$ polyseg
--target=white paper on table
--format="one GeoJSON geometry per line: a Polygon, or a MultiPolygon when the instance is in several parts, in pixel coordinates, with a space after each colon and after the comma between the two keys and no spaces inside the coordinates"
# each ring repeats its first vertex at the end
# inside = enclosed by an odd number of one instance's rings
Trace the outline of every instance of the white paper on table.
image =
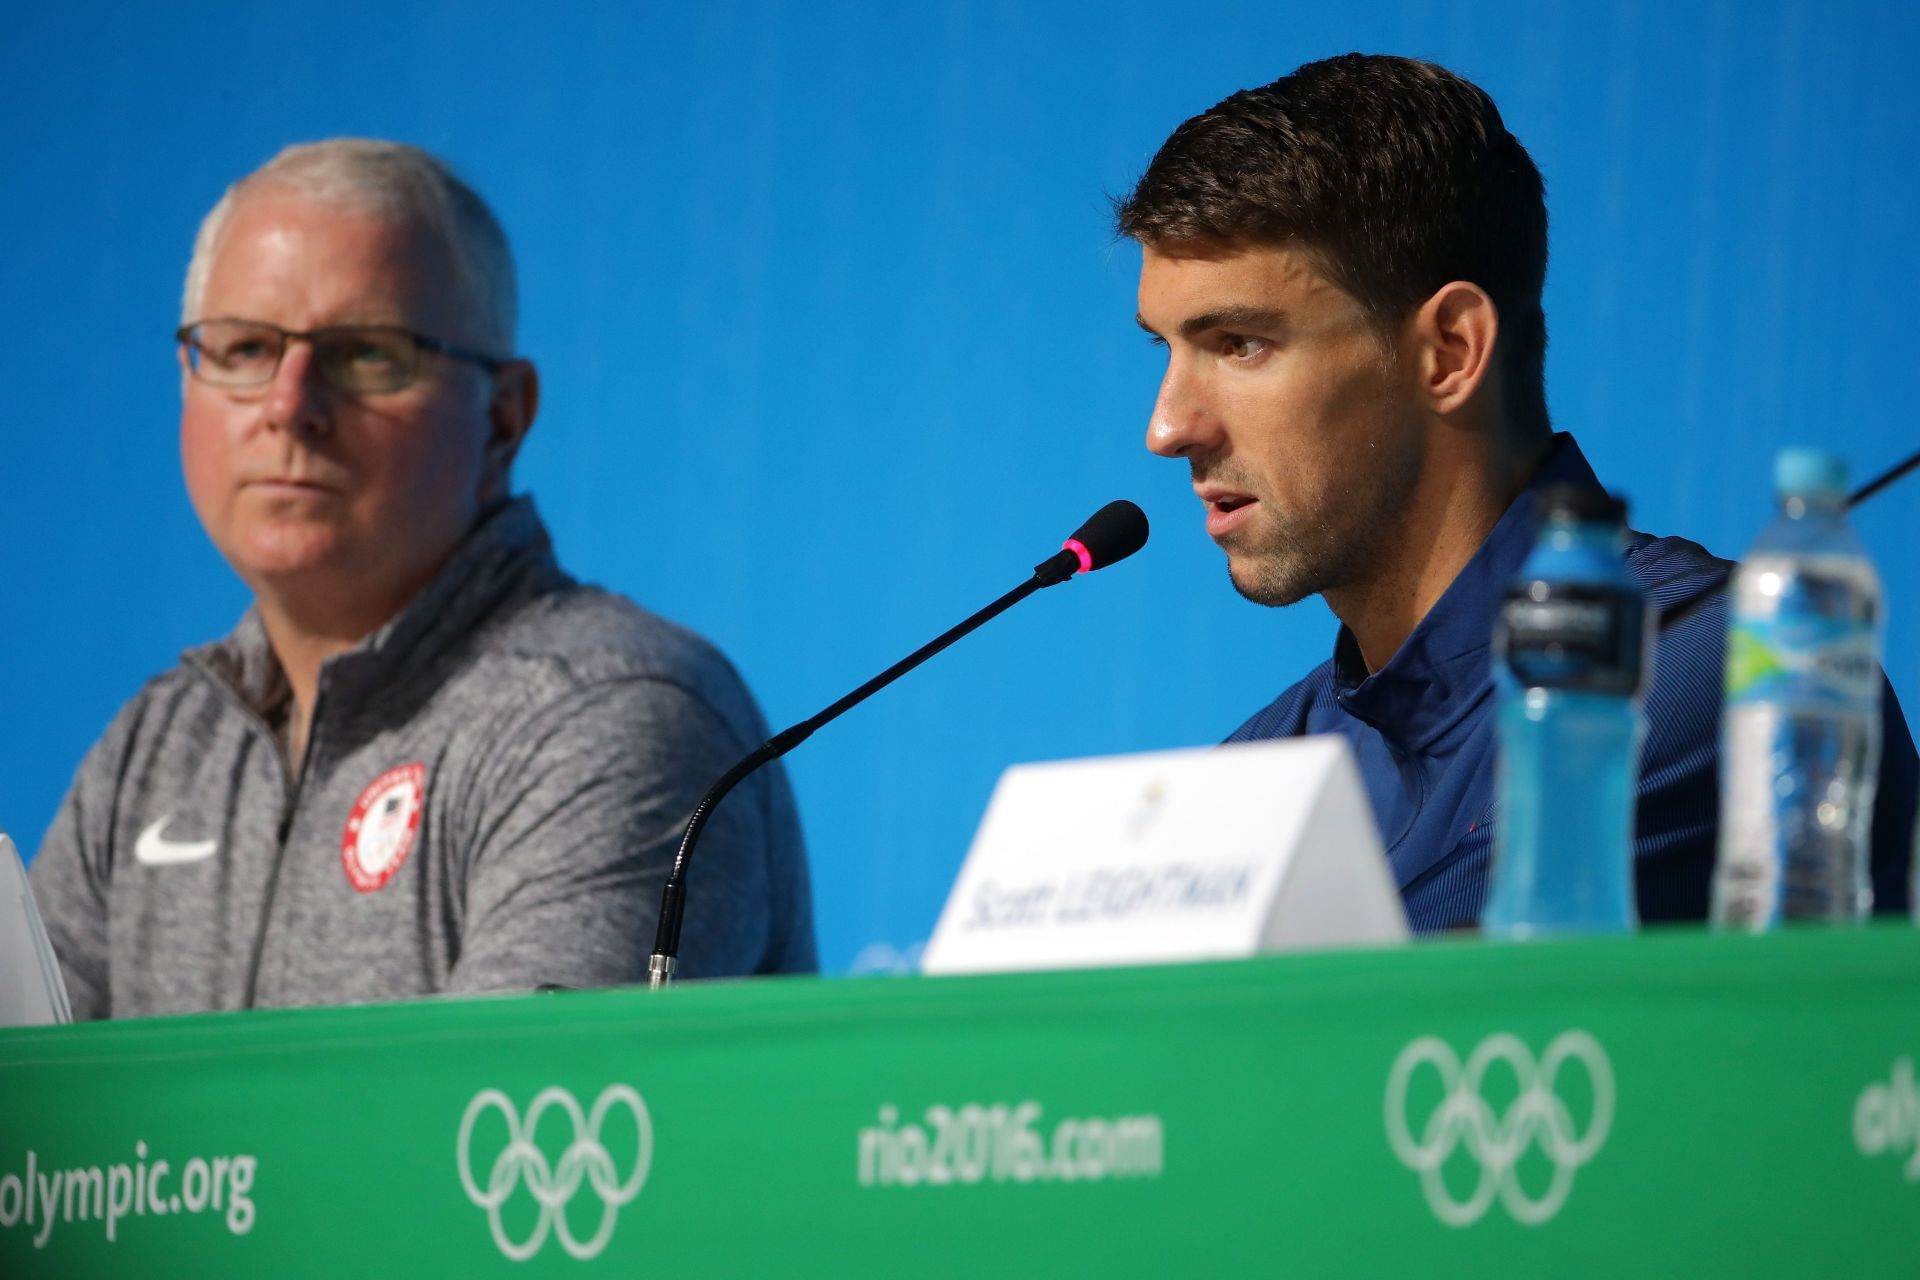
{"type": "Polygon", "coordinates": [[[70,1023],[71,1013],[61,971],[36,908],[22,862],[13,843],[4,833],[0,833],[0,1026],[20,1026],[70,1023]]]}

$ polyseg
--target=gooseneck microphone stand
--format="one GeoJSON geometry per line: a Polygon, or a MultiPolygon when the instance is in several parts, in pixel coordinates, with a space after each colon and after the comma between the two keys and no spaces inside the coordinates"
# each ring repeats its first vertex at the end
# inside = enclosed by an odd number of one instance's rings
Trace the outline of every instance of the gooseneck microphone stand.
{"type": "Polygon", "coordinates": [[[728,769],[707,792],[690,816],[665,887],[655,948],[649,962],[649,986],[656,989],[671,982],[676,966],[684,908],[686,871],[692,851],[711,812],[736,785],[760,767],[788,753],[823,726],[987,622],[1051,582],[1042,581],[1037,574],[813,716],[778,733],[728,769]]]}
{"type": "Polygon", "coordinates": [[[763,765],[786,754],[820,728],[1037,591],[1064,582],[1078,572],[1089,572],[1126,558],[1147,541],[1147,519],[1136,505],[1121,499],[1102,508],[1057,553],[1040,563],[1026,581],[811,717],[773,736],[726,771],[705,794],[689,819],[664,889],[654,951],[649,961],[649,986],[655,990],[670,984],[676,970],[685,905],[687,868],[702,829],[716,806],[740,782],[763,765]]]}

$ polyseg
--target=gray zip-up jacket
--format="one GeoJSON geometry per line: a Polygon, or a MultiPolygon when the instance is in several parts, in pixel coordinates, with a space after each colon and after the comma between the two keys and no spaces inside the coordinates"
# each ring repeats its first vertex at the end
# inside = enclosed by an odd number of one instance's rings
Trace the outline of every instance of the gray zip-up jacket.
{"type": "MultiPolygon", "coordinates": [[[[275,738],[290,692],[254,613],[225,640],[190,652],[133,698],[86,757],[29,874],[78,1017],[122,1017],[197,1010],[382,1000],[437,992],[618,984],[645,980],[662,887],[684,823],[709,783],[768,734],[750,695],[727,661],[700,637],[562,572],[532,502],[522,497],[492,512],[409,607],[361,645],[323,664],[303,768],[295,779],[275,738]]],[[[777,764],[744,782],[713,814],[691,870],[679,974],[686,977],[813,970],[816,962],[807,870],[792,795],[777,764]]]]}

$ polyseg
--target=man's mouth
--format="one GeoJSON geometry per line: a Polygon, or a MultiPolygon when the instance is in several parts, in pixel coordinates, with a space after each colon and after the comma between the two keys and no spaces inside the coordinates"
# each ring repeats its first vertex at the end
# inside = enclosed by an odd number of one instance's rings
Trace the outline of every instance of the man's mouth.
{"type": "Polygon", "coordinates": [[[264,493],[288,496],[303,494],[321,495],[339,492],[336,487],[307,477],[287,476],[261,476],[245,482],[244,487],[253,488],[264,493]]]}
{"type": "Polygon", "coordinates": [[[1257,501],[1251,494],[1203,486],[1195,491],[1206,506],[1208,532],[1211,537],[1217,539],[1232,531],[1250,517],[1250,513],[1257,501]]]}

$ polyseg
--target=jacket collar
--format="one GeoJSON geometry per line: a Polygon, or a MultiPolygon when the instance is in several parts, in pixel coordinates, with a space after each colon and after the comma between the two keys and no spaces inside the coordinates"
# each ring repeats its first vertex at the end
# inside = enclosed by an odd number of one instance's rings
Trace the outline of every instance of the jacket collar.
{"type": "Polygon", "coordinates": [[[1449,731],[1492,691],[1491,646],[1493,622],[1506,589],[1530,553],[1539,533],[1536,496],[1551,485],[1567,483],[1599,488],[1599,482],[1570,434],[1559,433],[1525,489],[1510,505],[1471,559],[1381,670],[1368,675],[1354,636],[1342,624],[1333,657],[1333,698],[1342,710],[1376,729],[1393,747],[1420,752],[1449,731]]]}
{"type": "MultiPolygon", "coordinates": [[[[328,659],[320,668],[319,689],[324,699],[357,701],[361,695],[427,670],[480,621],[514,598],[541,595],[569,581],[555,561],[550,537],[529,496],[505,501],[484,514],[442,569],[399,613],[353,648],[328,659]]],[[[284,703],[291,693],[283,671],[268,641],[257,607],[252,607],[225,639],[187,651],[181,660],[205,672],[257,714],[266,716],[284,703]]]]}

